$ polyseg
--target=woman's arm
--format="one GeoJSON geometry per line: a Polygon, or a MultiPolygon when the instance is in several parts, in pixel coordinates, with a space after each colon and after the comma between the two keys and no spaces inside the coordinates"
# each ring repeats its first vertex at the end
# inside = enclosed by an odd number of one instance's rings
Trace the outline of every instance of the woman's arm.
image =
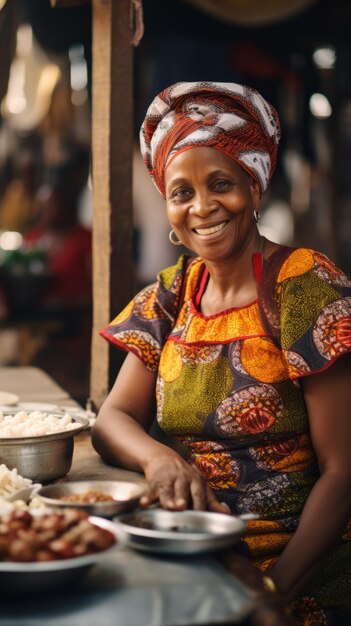
{"type": "Polygon", "coordinates": [[[151,424],[155,411],[155,391],[156,375],[148,371],[141,361],[134,354],[128,353],[114,384],[107,398],[100,409],[96,422],[92,430],[92,444],[103,459],[112,464],[121,466],[138,471],[143,471],[143,465],[144,457],[158,450],[157,442],[153,441],[146,433],[151,424]]]}
{"type": "Polygon", "coordinates": [[[92,430],[92,443],[96,451],[108,462],[134,470],[144,472],[149,490],[140,502],[145,506],[159,499],[161,506],[172,509],[185,509],[191,501],[194,509],[203,510],[207,509],[224,513],[228,513],[226,506],[219,503],[214,494],[208,487],[205,480],[197,469],[192,467],[174,450],[152,438],[147,432],[155,416],[155,394],[156,374],[149,372],[141,361],[133,353],[128,354],[109,395],[100,410],[95,424],[92,430]]]}
{"type": "Polygon", "coordinates": [[[282,592],[290,599],[300,592],[321,565],[324,558],[341,537],[351,513],[351,354],[340,358],[324,372],[306,377],[303,381],[303,391],[308,412],[313,445],[317,455],[321,475],[306,501],[298,528],[293,537],[272,570],[272,577],[282,592]]]}

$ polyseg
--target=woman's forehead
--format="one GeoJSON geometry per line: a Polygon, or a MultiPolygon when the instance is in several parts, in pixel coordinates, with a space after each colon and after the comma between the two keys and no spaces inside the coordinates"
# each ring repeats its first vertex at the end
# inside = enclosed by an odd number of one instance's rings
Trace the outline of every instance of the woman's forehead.
{"type": "Polygon", "coordinates": [[[165,182],[169,184],[171,180],[179,176],[185,176],[191,173],[194,169],[198,168],[207,173],[213,171],[235,172],[239,175],[249,176],[245,170],[235,161],[217,149],[211,147],[203,146],[201,147],[193,147],[187,150],[177,153],[170,162],[165,172],[165,182]]]}

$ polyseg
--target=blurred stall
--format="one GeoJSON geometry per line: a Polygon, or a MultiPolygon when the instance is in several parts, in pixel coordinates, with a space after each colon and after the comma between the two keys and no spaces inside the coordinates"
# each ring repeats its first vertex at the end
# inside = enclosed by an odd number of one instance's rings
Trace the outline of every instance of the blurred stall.
{"type": "MultiPolygon", "coordinates": [[[[159,269],[173,263],[176,253],[169,242],[164,203],[146,174],[136,148],[140,123],[153,96],[172,82],[188,80],[217,80],[247,83],[255,87],[278,108],[283,126],[279,163],[269,192],[264,199],[264,213],[260,224],[261,232],[277,242],[318,248],[335,260],[348,274],[351,269],[351,191],[347,165],[351,148],[351,47],[349,39],[351,8],[348,0],[295,0],[286,4],[275,0],[219,0],[175,0],[165,6],[164,0],[129,0],[124,3],[75,0],[1,0],[0,5],[0,50],[3,61],[0,78],[0,260],[16,259],[17,266],[36,267],[31,293],[46,291],[49,277],[37,271],[40,263],[18,258],[23,252],[22,236],[39,216],[38,193],[49,170],[69,163],[73,167],[73,154],[93,152],[92,171],[82,168],[77,216],[80,226],[93,232],[93,303],[89,309],[93,319],[91,383],[86,373],[83,381],[68,380],[72,395],[92,396],[100,405],[122,361],[99,338],[98,332],[137,289],[152,280],[159,269]]],[[[31,348],[20,346],[10,327],[14,320],[12,299],[25,297],[25,287],[17,288],[11,297],[4,281],[0,285],[0,316],[6,348],[3,352],[5,363],[39,358],[44,338],[35,333],[31,348]]],[[[61,362],[48,364],[55,379],[65,368],[63,355],[61,362]]],[[[91,343],[87,336],[85,364],[90,365],[91,343]]]]}
{"type": "Polygon", "coordinates": [[[89,392],[92,297],[91,274],[91,219],[84,225],[80,223],[83,201],[90,174],[91,130],[88,84],[88,65],[91,51],[90,22],[86,20],[87,28],[79,28],[79,20],[72,21],[66,40],[62,40],[58,15],[52,13],[50,2],[27,3],[14,0],[8,0],[0,10],[0,42],[5,41],[1,35],[6,31],[8,54],[7,83],[2,95],[0,125],[0,294],[1,340],[4,347],[1,357],[2,364],[40,365],[80,401],[85,402],[89,392]],[[51,33],[44,46],[41,38],[44,34],[45,16],[53,20],[47,24],[51,33]],[[15,26],[9,30],[9,19],[15,26]],[[57,39],[50,35],[55,31],[58,35],[57,39]]]}

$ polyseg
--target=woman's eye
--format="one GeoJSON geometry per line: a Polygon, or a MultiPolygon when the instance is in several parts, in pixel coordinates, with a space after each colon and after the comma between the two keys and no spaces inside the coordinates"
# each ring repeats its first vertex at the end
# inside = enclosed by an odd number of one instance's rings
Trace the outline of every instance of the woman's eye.
{"type": "Polygon", "coordinates": [[[228,180],[219,180],[215,182],[213,186],[216,191],[224,191],[228,189],[232,186],[232,183],[228,180]]]}
{"type": "Polygon", "coordinates": [[[185,201],[191,197],[192,193],[190,189],[184,188],[179,188],[181,189],[176,189],[172,194],[172,199],[176,201],[185,201]]]}

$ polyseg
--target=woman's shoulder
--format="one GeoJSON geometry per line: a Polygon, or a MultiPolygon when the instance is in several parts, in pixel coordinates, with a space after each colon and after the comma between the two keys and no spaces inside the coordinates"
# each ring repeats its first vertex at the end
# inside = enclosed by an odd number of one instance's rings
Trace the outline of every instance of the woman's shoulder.
{"type": "Polygon", "coordinates": [[[204,264],[203,260],[199,257],[193,257],[188,254],[184,253],[179,258],[176,264],[173,265],[161,270],[157,276],[157,281],[164,289],[172,291],[176,286],[180,279],[182,280],[199,272],[204,264]]]}
{"type": "Polygon", "coordinates": [[[350,350],[350,341],[347,332],[351,316],[351,282],[344,272],[322,252],[309,248],[297,248],[279,247],[266,259],[259,287],[259,300],[260,312],[264,326],[278,346],[282,348],[291,370],[291,377],[295,378],[324,369],[340,355],[350,350]]]}
{"type": "Polygon", "coordinates": [[[164,312],[170,317],[174,319],[179,307],[182,295],[186,292],[193,290],[193,285],[197,284],[200,276],[204,268],[204,261],[199,257],[192,257],[185,253],[180,256],[176,264],[160,271],[157,277],[157,281],[155,285],[156,291],[156,298],[159,305],[164,312]]]}
{"type": "Polygon", "coordinates": [[[327,255],[322,252],[312,248],[302,247],[275,246],[272,252],[266,261],[271,273],[273,273],[277,284],[280,285],[286,281],[292,279],[297,279],[302,276],[311,273],[327,283],[339,284],[343,286],[351,286],[350,281],[345,273],[327,255]]]}

